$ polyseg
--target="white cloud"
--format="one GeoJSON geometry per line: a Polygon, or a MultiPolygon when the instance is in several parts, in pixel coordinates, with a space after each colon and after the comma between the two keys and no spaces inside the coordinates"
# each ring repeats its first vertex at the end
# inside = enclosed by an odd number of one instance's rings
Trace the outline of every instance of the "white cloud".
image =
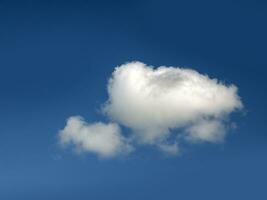
{"type": "Polygon", "coordinates": [[[94,153],[101,157],[112,157],[121,154],[129,153],[133,149],[128,143],[126,139],[122,136],[120,132],[120,128],[117,124],[113,123],[105,124],[100,122],[96,123],[89,124],[84,121],[81,117],[77,116],[73,116],[68,119],[66,125],[64,129],[60,131],[59,136],[61,144],[73,144],[78,151],[85,151],[94,153]]]}
{"type": "Polygon", "coordinates": [[[198,122],[197,122],[191,126],[189,126],[186,130],[186,131],[188,134],[187,136],[186,134],[186,139],[190,141],[197,141],[216,142],[222,142],[225,136],[226,132],[224,124],[220,121],[216,120],[202,120],[198,122]]]}
{"type": "Polygon", "coordinates": [[[96,123],[88,124],[80,117],[70,117],[65,128],[59,134],[61,143],[66,144],[73,144],[77,150],[95,153],[102,157],[111,157],[123,153],[128,153],[133,149],[133,145],[153,145],[157,147],[161,150],[170,154],[175,154],[179,153],[180,147],[179,145],[180,141],[195,142],[210,142],[214,143],[223,142],[227,133],[226,128],[228,123],[232,123],[228,120],[230,113],[243,107],[235,85],[227,85],[215,79],[213,79],[194,70],[176,67],[170,67],[162,66],[158,68],[152,67],[140,62],[131,62],[126,64],[116,67],[108,83],[108,93],[109,97],[103,108],[103,113],[109,117],[114,123],[105,124],[100,122],[96,123]],[[128,127],[131,131],[130,135],[126,138],[121,132],[118,124],[128,127]]]}
{"type": "Polygon", "coordinates": [[[179,150],[178,143],[176,142],[172,144],[166,143],[159,143],[158,146],[162,151],[172,155],[175,155],[179,153],[179,150]]]}
{"type": "MultiPolygon", "coordinates": [[[[141,62],[132,62],[117,67],[109,81],[108,86],[109,99],[105,105],[103,110],[112,120],[133,130],[133,134],[137,141],[143,144],[154,144],[167,151],[175,152],[178,148],[174,145],[167,147],[166,143],[174,129],[174,134],[184,134],[186,139],[190,141],[197,140],[202,141],[215,142],[222,141],[225,135],[224,120],[234,110],[242,108],[242,104],[237,92],[237,87],[233,85],[226,85],[216,79],[210,79],[207,75],[203,75],[194,70],[175,67],[168,67],[162,66],[156,69],[141,62]],[[180,129],[176,133],[175,129],[180,129]]],[[[176,144],[176,141],[171,142],[176,144]]]]}

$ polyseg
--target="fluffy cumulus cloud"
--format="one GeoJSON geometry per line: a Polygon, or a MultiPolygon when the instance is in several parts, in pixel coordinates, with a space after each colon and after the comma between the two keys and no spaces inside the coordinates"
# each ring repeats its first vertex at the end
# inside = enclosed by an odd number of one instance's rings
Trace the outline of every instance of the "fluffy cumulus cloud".
{"type": "Polygon", "coordinates": [[[102,157],[112,157],[119,154],[124,154],[129,152],[133,149],[128,143],[125,137],[122,136],[120,132],[120,128],[117,124],[113,123],[105,124],[101,122],[95,123],[90,124],[85,122],[81,117],[77,116],[73,116],[68,119],[66,125],[64,129],[60,131],[59,135],[60,141],[63,145],[69,144],[73,144],[77,151],[85,151],[94,153],[102,157]]]}
{"type": "MultiPolygon", "coordinates": [[[[180,150],[179,142],[183,140],[189,142],[222,142],[227,132],[227,123],[229,115],[234,111],[242,108],[242,103],[237,93],[237,87],[234,85],[227,85],[206,75],[201,74],[194,70],[176,67],[169,67],[163,66],[156,68],[152,67],[140,62],[132,62],[116,67],[108,83],[108,92],[109,98],[103,107],[103,113],[108,116],[110,120],[130,129],[131,133],[130,140],[132,144],[139,145],[153,145],[168,153],[175,154],[180,150]]],[[[126,145],[126,140],[122,135],[118,126],[114,123],[106,125],[101,123],[90,125],[80,119],[70,118],[65,128],[61,133],[61,140],[67,143],[71,142],[80,148],[103,155],[114,155],[126,148],[129,144],[126,145]]]]}

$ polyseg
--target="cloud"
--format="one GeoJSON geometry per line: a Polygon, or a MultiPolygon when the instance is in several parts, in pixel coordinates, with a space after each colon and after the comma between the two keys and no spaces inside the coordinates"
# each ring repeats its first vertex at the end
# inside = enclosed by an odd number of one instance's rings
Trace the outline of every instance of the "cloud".
{"type": "Polygon", "coordinates": [[[84,121],[81,117],[77,116],[73,116],[68,119],[66,125],[64,129],[60,131],[59,136],[60,141],[63,145],[72,144],[75,146],[76,150],[80,151],[84,151],[94,153],[101,157],[112,157],[116,155],[121,154],[129,153],[133,148],[128,143],[125,137],[122,136],[120,132],[120,128],[117,124],[113,123],[105,124],[101,122],[89,124],[84,121]]]}
{"type": "Polygon", "coordinates": [[[203,75],[194,70],[175,67],[168,67],[162,66],[156,69],[141,62],[132,62],[120,66],[116,68],[111,77],[108,84],[108,90],[109,98],[103,109],[104,113],[108,115],[110,119],[118,123],[131,129],[137,141],[143,144],[154,144],[165,150],[173,152],[177,151],[177,139],[173,139],[168,146],[166,142],[172,134],[183,134],[185,139],[189,141],[197,140],[201,141],[214,142],[223,141],[225,134],[225,124],[224,120],[234,110],[242,108],[242,104],[237,92],[237,87],[233,85],[226,85],[216,79],[210,79],[207,75],[203,75]]]}
{"type": "Polygon", "coordinates": [[[202,120],[198,122],[197,122],[186,129],[186,131],[188,134],[187,136],[186,134],[186,139],[193,142],[196,141],[216,142],[222,142],[225,136],[226,132],[224,124],[221,121],[217,120],[202,120]]]}
{"type": "Polygon", "coordinates": [[[160,149],[161,150],[166,153],[173,155],[176,155],[179,151],[178,143],[176,142],[172,144],[160,143],[159,142],[158,146],[160,149]]]}
{"type": "Polygon", "coordinates": [[[163,66],[156,68],[140,62],[132,62],[116,67],[107,85],[108,91],[108,99],[102,108],[103,113],[114,123],[105,124],[100,122],[89,124],[79,117],[72,117],[68,119],[66,127],[60,133],[60,141],[65,144],[73,144],[76,148],[81,150],[95,153],[103,157],[111,157],[126,152],[130,152],[133,146],[148,145],[152,145],[169,154],[175,154],[179,153],[181,143],[185,141],[190,143],[201,142],[207,142],[214,143],[223,142],[227,132],[228,123],[230,123],[229,116],[231,113],[242,108],[243,106],[236,86],[232,84],[228,85],[215,79],[191,69],[163,66]],[[126,137],[121,133],[119,125],[129,128],[131,134],[126,137]]]}

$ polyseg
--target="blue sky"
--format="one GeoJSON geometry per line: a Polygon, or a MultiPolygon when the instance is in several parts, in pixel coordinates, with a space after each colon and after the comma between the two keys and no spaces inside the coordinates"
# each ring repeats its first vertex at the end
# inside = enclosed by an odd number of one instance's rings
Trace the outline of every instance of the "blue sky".
{"type": "Polygon", "coordinates": [[[266,81],[267,7],[265,1],[193,1],[79,1],[38,1],[0,1],[0,163],[0,199],[20,199],[161,199],[266,199],[267,162],[266,119],[267,86],[266,81]],[[58,143],[58,132],[64,128],[67,118],[74,115],[80,115],[90,122],[99,121],[108,122],[108,118],[101,113],[100,107],[108,98],[106,87],[114,67],[136,59],[152,66],[172,66],[187,67],[220,80],[228,84],[232,83],[236,85],[244,106],[242,111],[231,114],[231,121],[236,122],[237,128],[228,132],[224,142],[219,144],[207,144],[187,145],[183,150],[182,155],[172,156],[166,155],[151,146],[142,146],[129,156],[112,159],[99,159],[96,155],[89,153],[75,154],[71,148],[62,149],[58,143]]]}

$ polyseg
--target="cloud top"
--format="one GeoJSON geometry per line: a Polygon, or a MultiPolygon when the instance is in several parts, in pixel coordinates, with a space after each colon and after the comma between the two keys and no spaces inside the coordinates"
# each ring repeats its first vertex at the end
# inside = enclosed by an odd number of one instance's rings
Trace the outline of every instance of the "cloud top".
{"type": "Polygon", "coordinates": [[[125,148],[125,138],[120,132],[119,124],[129,128],[131,131],[131,140],[132,144],[141,145],[155,145],[167,153],[176,154],[179,150],[179,143],[181,140],[189,142],[222,142],[227,132],[227,120],[232,112],[243,107],[241,100],[237,93],[238,89],[235,85],[227,85],[215,79],[191,69],[163,66],[156,68],[140,62],[131,62],[120,66],[116,67],[112,75],[109,80],[107,88],[109,97],[103,108],[103,113],[109,117],[115,123],[107,124],[100,123],[92,124],[88,124],[80,118],[70,118],[65,128],[61,133],[61,140],[66,143],[72,142],[80,148],[102,155],[113,155],[125,148]]]}

